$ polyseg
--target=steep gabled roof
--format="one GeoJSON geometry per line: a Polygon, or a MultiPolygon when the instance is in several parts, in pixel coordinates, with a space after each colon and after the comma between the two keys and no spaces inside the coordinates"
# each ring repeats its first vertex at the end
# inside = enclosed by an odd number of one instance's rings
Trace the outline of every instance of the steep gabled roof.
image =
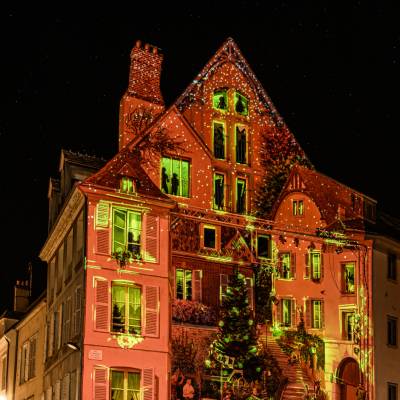
{"type": "Polygon", "coordinates": [[[375,204],[375,200],[340,183],[333,179],[314,170],[309,169],[299,165],[295,165],[292,169],[288,179],[278,199],[274,208],[273,215],[275,215],[281,201],[289,192],[301,192],[307,194],[316,204],[326,224],[334,229],[364,229],[364,225],[363,208],[364,200],[367,199],[375,204]]]}
{"type": "Polygon", "coordinates": [[[120,188],[120,181],[123,175],[134,180],[137,193],[144,196],[148,196],[160,199],[169,199],[169,197],[162,193],[160,189],[155,185],[146,173],[141,166],[137,156],[127,147],[125,147],[100,170],[96,173],[84,181],[85,184],[92,184],[101,186],[116,190],[120,188]]]}
{"type": "Polygon", "coordinates": [[[215,54],[196,77],[188,87],[176,101],[175,104],[181,112],[185,109],[189,101],[200,96],[200,90],[203,84],[211,75],[215,73],[220,66],[228,62],[234,64],[242,73],[246,78],[256,94],[259,100],[265,107],[268,113],[278,126],[283,126],[284,122],[274,106],[272,102],[246,60],[242,54],[234,40],[232,38],[228,38],[217,51],[215,54]]]}
{"type": "Polygon", "coordinates": [[[61,150],[60,165],[60,170],[62,170],[64,163],[68,162],[72,164],[79,165],[88,168],[98,169],[102,167],[106,162],[106,160],[100,157],[90,155],[63,149],[61,150]]]}

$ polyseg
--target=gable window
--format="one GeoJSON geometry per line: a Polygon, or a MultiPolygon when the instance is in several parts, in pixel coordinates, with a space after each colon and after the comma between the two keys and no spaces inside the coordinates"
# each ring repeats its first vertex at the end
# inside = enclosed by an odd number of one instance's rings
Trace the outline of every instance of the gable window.
{"type": "Polygon", "coordinates": [[[387,316],[387,344],[390,346],[397,346],[397,317],[387,316]]]}
{"type": "Polygon", "coordinates": [[[397,258],[396,254],[388,254],[388,263],[387,278],[390,280],[396,281],[397,279],[397,258]]]}
{"type": "Polygon", "coordinates": [[[204,226],[204,247],[208,248],[212,248],[215,249],[216,247],[216,228],[211,226],[204,226]]]}
{"type": "Polygon", "coordinates": [[[257,256],[260,258],[271,258],[271,239],[269,235],[266,235],[261,234],[257,235],[257,256]]]}
{"type": "Polygon", "coordinates": [[[141,335],[141,288],[129,285],[112,284],[112,307],[111,324],[113,332],[135,334],[141,335]]]}
{"type": "Polygon", "coordinates": [[[346,293],[351,294],[355,293],[355,264],[353,263],[344,263],[346,264],[342,264],[342,278],[343,276],[342,282],[343,292],[346,293]]]}
{"type": "Polygon", "coordinates": [[[396,400],[398,399],[397,394],[397,386],[399,386],[395,383],[392,383],[388,382],[388,400],[396,400]]]}
{"type": "Polygon", "coordinates": [[[354,318],[355,314],[354,311],[346,311],[342,312],[342,336],[344,340],[352,341],[353,340],[354,328],[354,318]]]}
{"type": "Polygon", "coordinates": [[[236,184],[236,212],[242,214],[246,212],[246,180],[238,178],[236,184]]]}
{"type": "Polygon", "coordinates": [[[225,177],[223,174],[215,173],[214,176],[214,209],[223,210],[225,206],[225,200],[224,196],[225,186],[225,177]]]}
{"type": "Polygon", "coordinates": [[[291,264],[291,253],[287,252],[285,252],[279,254],[280,262],[280,278],[283,279],[289,279],[293,277],[294,275],[292,271],[291,264]]]}
{"type": "Polygon", "coordinates": [[[125,371],[111,370],[111,399],[124,400],[138,400],[141,398],[140,393],[140,372],[131,372],[125,371]]]}
{"type": "Polygon", "coordinates": [[[302,216],[304,212],[304,207],[303,200],[293,200],[293,215],[298,216],[302,216]]]}
{"type": "Polygon", "coordinates": [[[236,125],[235,129],[236,151],[236,162],[242,164],[246,164],[247,156],[246,158],[247,152],[247,127],[242,125],[236,125]]]}
{"type": "Polygon", "coordinates": [[[247,116],[248,114],[248,99],[244,96],[238,92],[235,92],[234,99],[234,104],[235,112],[242,115],[247,116]]]}
{"type": "Polygon", "coordinates": [[[313,300],[311,301],[312,323],[312,328],[317,329],[322,329],[323,323],[322,319],[323,317],[323,312],[322,310],[323,306],[323,302],[320,300],[313,300]]]}
{"type": "Polygon", "coordinates": [[[219,110],[226,111],[228,108],[228,101],[227,90],[225,89],[220,89],[222,90],[218,90],[214,91],[213,96],[213,108],[219,110]]]}
{"type": "Polygon", "coordinates": [[[133,193],[135,192],[132,178],[127,177],[123,177],[121,178],[120,187],[121,191],[127,193],[133,193]]]}
{"type": "Polygon", "coordinates": [[[225,154],[226,136],[225,128],[225,124],[221,122],[214,121],[213,124],[213,140],[214,156],[218,159],[224,159],[226,158],[225,154]]]}
{"type": "Polygon", "coordinates": [[[167,157],[162,157],[161,178],[161,188],[164,193],[182,197],[189,197],[189,178],[190,170],[189,161],[175,158],[167,157]]]}
{"type": "Polygon", "coordinates": [[[139,256],[141,247],[141,214],[137,212],[115,208],[113,210],[113,247],[112,245],[113,252],[121,252],[126,250],[130,251],[134,255],[139,256]]]}

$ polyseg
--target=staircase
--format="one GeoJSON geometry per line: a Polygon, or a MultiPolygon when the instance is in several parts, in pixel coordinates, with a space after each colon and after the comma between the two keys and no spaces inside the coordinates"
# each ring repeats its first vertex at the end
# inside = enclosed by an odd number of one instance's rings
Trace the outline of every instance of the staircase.
{"type": "Polygon", "coordinates": [[[307,383],[309,390],[309,394],[310,396],[314,394],[312,381],[310,379],[298,364],[292,365],[288,364],[288,356],[284,354],[274,338],[270,332],[266,335],[261,335],[260,340],[267,345],[267,347],[273,356],[274,356],[282,370],[283,375],[288,378],[288,383],[283,392],[281,399],[284,400],[304,400],[305,386],[307,383]]]}

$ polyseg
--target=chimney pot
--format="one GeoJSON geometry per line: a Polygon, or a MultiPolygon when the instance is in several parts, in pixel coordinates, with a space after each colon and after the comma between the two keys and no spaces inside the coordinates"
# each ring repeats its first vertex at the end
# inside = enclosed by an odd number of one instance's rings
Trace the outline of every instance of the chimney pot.
{"type": "Polygon", "coordinates": [[[147,51],[149,51],[150,46],[147,42],[144,46],[144,49],[147,51]]]}
{"type": "Polygon", "coordinates": [[[152,49],[153,54],[157,54],[158,52],[158,51],[157,47],[153,47],[153,51],[152,49]]]}
{"type": "Polygon", "coordinates": [[[141,40],[137,40],[135,46],[135,47],[140,48],[141,46],[141,40]]]}

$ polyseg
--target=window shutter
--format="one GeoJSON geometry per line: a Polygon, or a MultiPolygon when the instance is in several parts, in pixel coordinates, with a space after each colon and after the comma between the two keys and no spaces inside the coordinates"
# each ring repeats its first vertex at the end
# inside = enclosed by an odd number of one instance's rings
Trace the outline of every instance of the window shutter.
{"type": "Polygon", "coordinates": [[[96,246],[97,244],[96,252],[99,254],[110,255],[109,233],[109,229],[102,229],[96,231],[96,246]]]}
{"type": "Polygon", "coordinates": [[[69,393],[70,377],[69,373],[65,375],[62,381],[62,390],[61,399],[64,400],[70,400],[69,397],[69,393]]]}
{"type": "Polygon", "coordinates": [[[159,217],[155,215],[145,214],[144,217],[144,227],[145,231],[144,248],[144,260],[151,262],[158,262],[159,256],[159,217]]]}
{"type": "Polygon", "coordinates": [[[97,367],[95,368],[94,369],[94,388],[93,399],[96,400],[108,400],[108,391],[107,378],[108,372],[107,368],[101,367],[97,367]]]}
{"type": "Polygon", "coordinates": [[[294,253],[290,253],[291,265],[291,276],[292,278],[296,278],[296,254],[294,253]]]}
{"type": "Polygon", "coordinates": [[[202,300],[202,270],[194,270],[193,273],[193,300],[201,302],[202,300]]]}
{"type": "Polygon", "coordinates": [[[145,305],[146,309],[145,316],[145,321],[144,334],[145,336],[158,337],[159,335],[159,287],[151,286],[145,286],[145,305]]]}
{"type": "Polygon", "coordinates": [[[281,298],[278,302],[277,307],[277,319],[280,324],[282,324],[282,300],[281,298]]]}
{"type": "Polygon", "coordinates": [[[311,322],[312,312],[311,308],[312,304],[311,300],[307,299],[306,302],[306,308],[305,323],[306,327],[311,328],[312,326],[311,322]]]}
{"type": "Polygon", "coordinates": [[[321,279],[321,282],[324,277],[324,255],[321,251],[320,256],[320,272],[321,270],[320,277],[321,275],[320,281],[321,279]]]}
{"type": "Polygon", "coordinates": [[[81,310],[82,298],[81,300],[82,294],[82,288],[78,287],[75,292],[75,302],[74,307],[75,305],[74,320],[74,335],[76,335],[80,333],[81,327],[81,310]]]}
{"type": "Polygon", "coordinates": [[[325,327],[325,321],[324,304],[324,300],[321,300],[321,328],[324,329],[325,327]]]}
{"type": "Polygon", "coordinates": [[[310,257],[308,252],[306,253],[305,254],[305,278],[310,278],[310,257]]]}
{"type": "Polygon", "coordinates": [[[28,374],[28,379],[30,379],[34,377],[35,375],[35,371],[36,351],[36,347],[37,339],[38,338],[34,337],[30,340],[29,351],[29,355],[28,374]]]}
{"type": "Polygon", "coordinates": [[[292,327],[296,327],[297,323],[296,318],[296,302],[293,298],[291,301],[291,325],[292,327]]]}
{"type": "Polygon", "coordinates": [[[246,281],[247,294],[249,302],[249,306],[252,310],[254,308],[253,291],[253,282],[252,278],[248,278],[247,276],[246,281]]]}
{"type": "Polygon", "coordinates": [[[96,213],[96,228],[99,227],[108,227],[109,225],[109,212],[110,206],[108,203],[100,202],[97,204],[96,213]]]}
{"type": "Polygon", "coordinates": [[[94,318],[95,326],[95,330],[99,331],[108,332],[109,330],[109,285],[107,280],[95,279],[95,313],[94,318]]]}
{"type": "Polygon", "coordinates": [[[141,388],[143,391],[143,400],[154,400],[154,369],[152,368],[144,368],[143,370],[142,377],[142,381],[141,388]]]}

